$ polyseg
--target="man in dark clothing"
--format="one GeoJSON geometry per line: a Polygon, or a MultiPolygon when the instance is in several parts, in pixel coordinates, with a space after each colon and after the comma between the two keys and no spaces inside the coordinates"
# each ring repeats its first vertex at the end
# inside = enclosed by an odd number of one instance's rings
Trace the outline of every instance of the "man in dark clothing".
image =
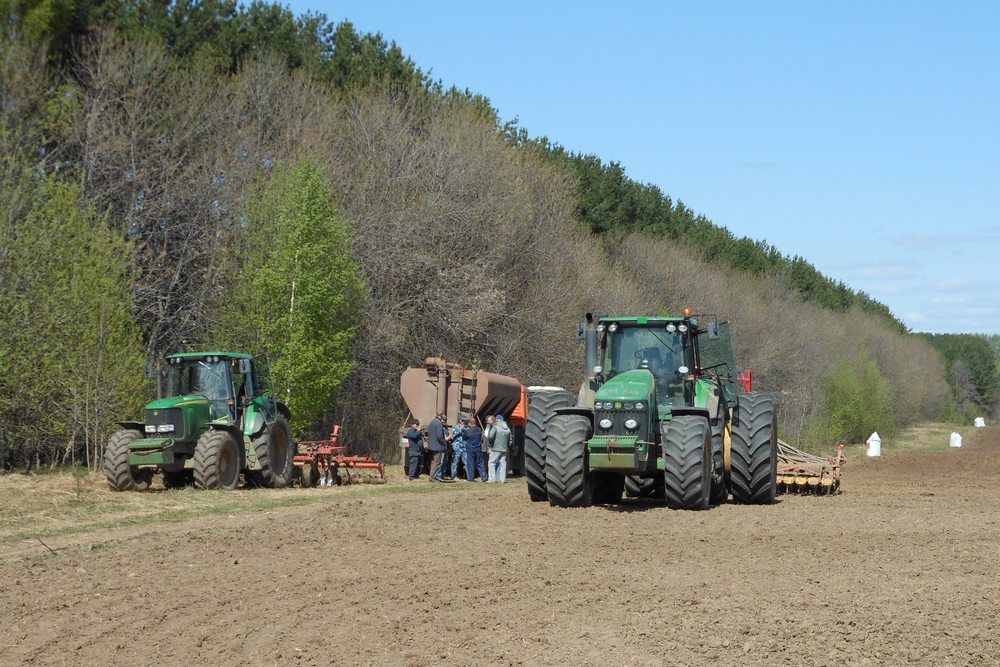
{"type": "Polygon", "coordinates": [[[418,419],[413,419],[406,434],[407,444],[408,468],[408,478],[412,480],[418,478],[422,467],[423,457],[423,436],[419,428],[420,424],[418,419]]]}
{"type": "Polygon", "coordinates": [[[473,421],[463,430],[463,438],[466,446],[465,451],[465,459],[464,463],[468,482],[474,482],[477,471],[484,482],[488,479],[481,447],[483,434],[482,429],[473,421]]]}
{"type": "Polygon", "coordinates": [[[442,463],[443,455],[448,447],[448,442],[443,421],[446,417],[444,413],[439,413],[430,423],[428,427],[428,439],[427,448],[432,454],[430,469],[429,473],[431,482],[436,482],[440,481],[439,473],[442,473],[442,463]]]}

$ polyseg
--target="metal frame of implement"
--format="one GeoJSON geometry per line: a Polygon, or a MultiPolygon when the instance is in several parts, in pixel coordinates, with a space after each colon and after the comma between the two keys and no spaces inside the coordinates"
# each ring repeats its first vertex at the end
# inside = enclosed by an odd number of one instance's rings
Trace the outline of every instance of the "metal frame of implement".
{"type": "Polygon", "coordinates": [[[829,457],[822,457],[807,453],[779,440],[778,447],[777,481],[779,493],[799,493],[825,495],[837,493],[840,488],[842,469],[846,461],[845,448],[847,443],[842,440],[837,442],[837,455],[829,457]]]}
{"type": "Polygon", "coordinates": [[[297,477],[303,487],[312,487],[321,480],[327,481],[324,485],[332,485],[341,483],[338,476],[339,471],[343,470],[346,478],[343,483],[355,483],[361,478],[360,471],[368,472],[370,481],[381,483],[386,481],[384,464],[368,456],[347,456],[347,447],[341,444],[342,430],[341,425],[334,425],[328,440],[306,441],[298,443],[298,451],[293,460],[295,466],[299,471],[297,477]],[[374,474],[378,479],[371,479],[374,474]]]}

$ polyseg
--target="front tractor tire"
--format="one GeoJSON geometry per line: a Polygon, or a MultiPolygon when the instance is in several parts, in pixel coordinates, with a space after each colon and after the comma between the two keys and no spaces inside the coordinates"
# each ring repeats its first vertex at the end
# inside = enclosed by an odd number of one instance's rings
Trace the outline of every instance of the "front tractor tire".
{"type": "Polygon", "coordinates": [[[709,505],[712,477],[711,429],[708,422],[703,416],[676,416],[661,426],[661,445],[664,462],[664,483],[667,505],[673,509],[699,510],[706,509],[709,505]]]}
{"type": "Polygon", "coordinates": [[[287,421],[283,417],[279,417],[266,428],[263,434],[257,437],[252,443],[255,454],[261,467],[260,475],[264,485],[270,488],[283,488],[291,486],[294,469],[294,448],[290,428],[287,421]]]}
{"type": "Polygon", "coordinates": [[[524,453],[525,466],[524,470],[529,496],[532,501],[538,502],[547,500],[546,461],[547,438],[551,421],[556,417],[555,409],[572,406],[574,400],[570,392],[560,389],[533,392],[529,398],[529,409],[527,423],[525,430],[524,453]]]}
{"type": "Polygon", "coordinates": [[[736,419],[733,424],[731,435],[731,489],[734,501],[746,504],[769,504],[775,501],[777,489],[777,402],[772,394],[745,393],[740,395],[736,419]]]}
{"type": "Polygon", "coordinates": [[[664,494],[662,477],[658,476],[654,477],[644,477],[637,475],[630,475],[625,478],[624,483],[624,493],[630,498],[643,499],[662,498],[664,494]]]}
{"type": "Polygon", "coordinates": [[[104,456],[104,470],[109,488],[114,491],[127,491],[132,490],[143,491],[148,488],[153,476],[153,469],[142,469],[128,465],[129,447],[134,440],[143,438],[143,434],[139,431],[134,429],[123,429],[114,433],[105,447],[104,456]]]}
{"type": "Polygon", "coordinates": [[[549,423],[546,438],[545,464],[547,497],[552,506],[565,507],[586,507],[592,505],[594,500],[594,476],[587,470],[587,445],[591,432],[591,423],[588,418],[578,415],[557,415],[549,423]]]}
{"type": "Polygon", "coordinates": [[[211,430],[203,433],[196,444],[193,461],[195,488],[201,490],[235,490],[238,485],[241,467],[241,456],[236,440],[230,432],[219,430],[211,430]]]}

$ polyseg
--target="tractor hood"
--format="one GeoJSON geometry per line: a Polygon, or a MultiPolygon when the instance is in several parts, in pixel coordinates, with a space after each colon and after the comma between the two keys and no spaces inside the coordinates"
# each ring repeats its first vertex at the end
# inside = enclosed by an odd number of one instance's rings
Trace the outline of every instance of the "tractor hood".
{"type": "Polygon", "coordinates": [[[654,378],[651,372],[645,369],[638,369],[619,374],[606,381],[597,391],[595,397],[596,401],[645,401],[652,395],[654,386],[654,378]]]}
{"type": "Polygon", "coordinates": [[[147,410],[157,410],[174,408],[190,406],[202,404],[207,406],[209,402],[205,396],[200,394],[193,394],[191,395],[177,396],[161,398],[151,402],[146,407],[147,410]]]}

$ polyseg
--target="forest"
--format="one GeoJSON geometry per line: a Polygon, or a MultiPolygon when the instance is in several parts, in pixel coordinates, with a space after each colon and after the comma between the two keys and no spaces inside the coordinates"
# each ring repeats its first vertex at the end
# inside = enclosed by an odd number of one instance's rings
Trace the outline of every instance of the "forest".
{"type": "Polygon", "coordinates": [[[574,333],[583,312],[673,314],[685,306],[732,321],[741,365],[753,369],[759,388],[780,396],[782,437],[817,448],[929,419],[964,419],[994,407],[998,395],[996,355],[990,374],[980,344],[910,333],[885,305],[823,275],[803,258],[785,255],[765,242],[737,237],[651,185],[630,180],[621,165],[563,147],[500,118],[482,93],[443,87],[383,36],[269,3],[33,0],[0,0],[0,291],[0,460],[5,468],[95,464],[115,421],[137,415],[153,390],[146,371],[167,352],[230,346],[269,356],[276,385],[289,396],[297,437],[318,435],[340,422],[357,451],[395,457],[398,428],[407,415],[397,390],[400,371],[432,353],[517,377],[527,384],[579,384],[581,354],[574,333]]]}

